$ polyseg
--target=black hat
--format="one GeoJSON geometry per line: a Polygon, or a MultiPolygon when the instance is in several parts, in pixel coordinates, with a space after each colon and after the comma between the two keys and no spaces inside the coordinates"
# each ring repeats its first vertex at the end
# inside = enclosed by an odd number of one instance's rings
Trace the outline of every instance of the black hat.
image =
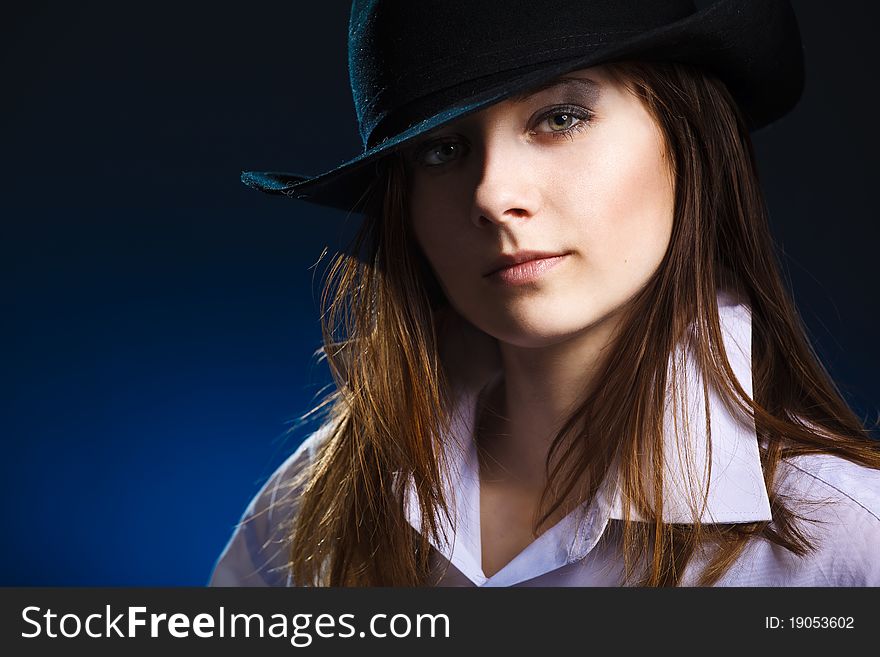
{"type": "Polygon", "coordinates": [[[266,193],[287,195],[317,204],[348,210],[358,209],[384,155],[423,134],[567,72],[609,62],[630,59],[698,64],[722,80],[738,103],[751,130],[757,130],[790,111],[800,98],[803,86],[803,55],[797,22],[788,0],[721,0],[697,12],[692,0],[355,0],[351,10],[348,45],[350,80],[364,151],[328,172],[313,176],[279,172],[242,171],[241,181],[266,193]]]}

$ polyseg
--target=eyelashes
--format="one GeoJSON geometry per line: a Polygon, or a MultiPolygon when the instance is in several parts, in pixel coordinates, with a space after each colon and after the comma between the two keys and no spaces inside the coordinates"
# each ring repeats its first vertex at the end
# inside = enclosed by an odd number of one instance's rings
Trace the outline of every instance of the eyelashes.
{"type": "MultiPolygon", "coordinates": [[[[584,132],[588,127],[593,116],[591,111],[582,107],[571,105],[561,105],[553,108],[539,116],[534,123],[535,128],[528,130],[531,136],[547,135],[552,139],[566,139],[573,140],[576,133],[584,132]],[[541,127],[547,127],[547,130],[540,130],[541,127]]],[[[416,151],[414,158],[417,163],[427,168],[440,167],[455,161],[467,153],[469,149],[466,143],[458,138],[441,138],[422,144],[416,151]]]]}

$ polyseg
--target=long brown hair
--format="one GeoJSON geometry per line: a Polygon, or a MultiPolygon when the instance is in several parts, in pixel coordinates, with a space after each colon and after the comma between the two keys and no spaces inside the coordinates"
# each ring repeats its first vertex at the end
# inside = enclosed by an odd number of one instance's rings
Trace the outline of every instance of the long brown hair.
{"type": "MultiPolygon", "coordinates": [[[[676,63],[619,62],[606,68],[646,105],[662,132],[674,173],[675,201],[673,232],[666,256],[648,283],[631,302],[600,373],[603,384],[590,391],[557,434],[547,458],[547,480],[535,532],[575,490],[583,501],[592,498],[614,459],[619,460],[619,486],[647,522],[617,521],[626,583],[653,586],[676,586],[695,551],[712,548],[697,584],[712,585],[731,566],[751,538],[761,536],[801,556],[814,548],[795,510],[785,505],[773,482],[780,460],[803,454],[826,453],[880,469],[880,450],[860,420],[851,410],[813,350],[779,272],[748,129],[725,84],[700,69],[676,63]],[[662,518],[663,418],[671,354],[686,336],[705,378],[730,406],[754,420],[774,522],[711,524],[668,524],[662,518]],[[739,385],[725,354],[716,296],[719,288],[735,290],[751,306],[753,399],[739,385]]],[[[323,413],[326,433],[313,464],[293,485],[303,485],[298,511],[290,526],[290,570],[297,585],[366,586],[414,586],[435,584],[429,537],[440,539],[441,516],[450,514],[441,483],[446,473],[441,442],[448,428],[451,392],[439,353],[438,328],[450,308],[414,240],[407,220],[406,171],[398,157],[388,157],[350,252],[334,258],[322,296],[323,353],[337,386],[313,411],[323,413]],[[418,493],[422,532],[416,532],[405,519],[403,477],[412,477],[418,493]]]]}

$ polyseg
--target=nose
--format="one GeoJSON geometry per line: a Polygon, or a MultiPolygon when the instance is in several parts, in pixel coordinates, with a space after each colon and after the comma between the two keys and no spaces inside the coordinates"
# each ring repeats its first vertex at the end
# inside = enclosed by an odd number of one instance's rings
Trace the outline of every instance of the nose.
{"type": "Polygon", "coordinates": [[[529,166],[526,150],[515,138],[508,134],[487,135],[483,143],[478,179],[474,192],[474,199],[472,211],[472,221],[478,227],[483,228],[493,224],[502,227],[533,217],[538,210],[540,200],[539,183],[536,172],[529,166]]]}

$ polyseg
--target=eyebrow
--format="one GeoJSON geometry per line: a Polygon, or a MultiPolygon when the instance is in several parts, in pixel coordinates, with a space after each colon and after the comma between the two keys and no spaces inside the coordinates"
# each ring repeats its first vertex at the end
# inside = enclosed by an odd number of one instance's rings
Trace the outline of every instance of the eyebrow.
{"type": "Polygon", "coordinates": [[[568,89],[576,89],[589,92],[594,93],[598,90],[600,85],[593,80],[586,78],[564,77],[560,78],[556,78],[546,81],[519,94],[510,97],[516,103],[521,103],[531,98],[539,93],[548,89],[560,87],[568,89]]]}

